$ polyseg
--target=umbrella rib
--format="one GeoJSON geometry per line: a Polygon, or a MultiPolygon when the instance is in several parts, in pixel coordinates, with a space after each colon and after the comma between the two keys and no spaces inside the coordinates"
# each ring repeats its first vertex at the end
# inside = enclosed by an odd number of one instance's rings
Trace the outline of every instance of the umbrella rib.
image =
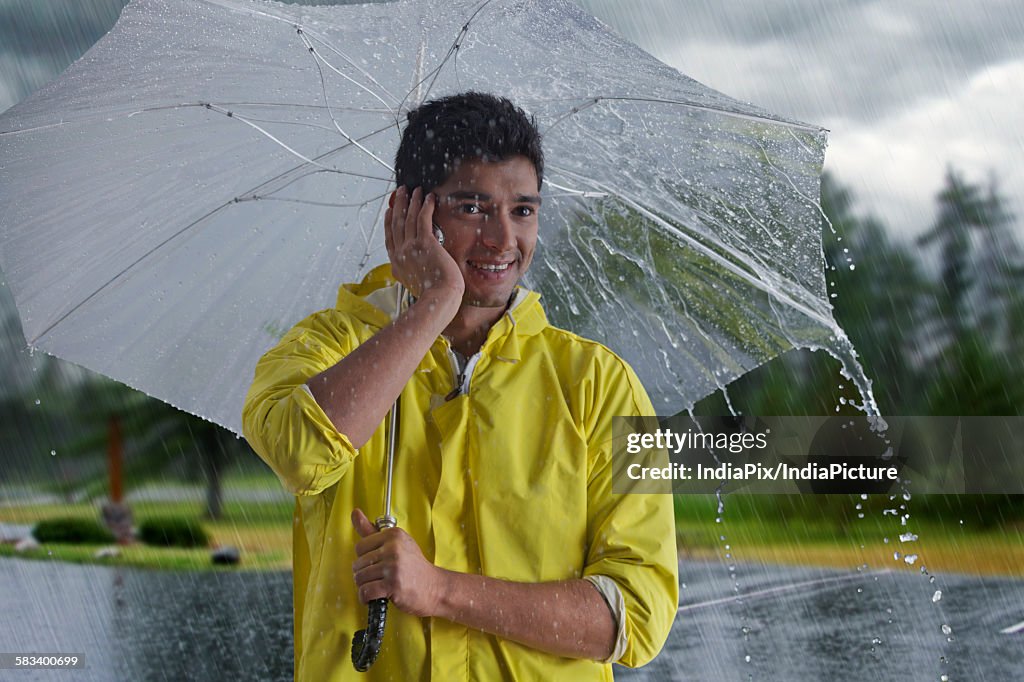
{"type": "MultiPolygon", "coordinates": [[[[331,108],[328,100],[324,78],[320,63],[321,62],[331,70],[357,87],[365,91],[383,104],[389,113],[397,118],[396,112],[378,95],[369,89],[338,69],[332,64],[312,45],[311,41],[307,38],[303,29],[297,28],[298,33],[307,47],[310,53],[314,56],[314,60],[320,74],[321,85],[324,95],[325,104],[330,114],[331,108]]],[[[352,60],[348,60],[350,64],[352,60]]]]}
{"type": "Polygon", "coordinates": [[[461,41],[468,33],[471,24],[477,16],[492,0],[484,0],[473,12],[465,22],[439,65],[413,85],[399,104],[399,110],[408,100],[410,95],[420,87],[428,78],[431,79],[422,99],[425,101],[429,96],[432,89],[441,71],[450,58],[457,52],[461,45],[461,41]]]}
{"type": "Polygon", "coordinates": [[[591,107],[597,104],[601,100],[598,98],[593,98],[585,104],[580,106],[574,106],[548,126],[545,131],[545,135],[548,132],[564,120],[583,110],[591,107]]]}
{"type": "MultiPolygon", "coordinates": [[[[791,128],[813,132],[827,132],[827,129],[815,125],[775,118],[767,115],[729,111],[706,105],[676,99],[629,96],[598,95],[588,98],[593,101],[587,106],[592,106],[602,101],[628,101],[676,105],[684,107],[747,120],[764,121],[785,126],[791,128]]],[[[529,101],[537,103],[567,101],[564,99],[538,99],[529,101]]],[[[570,110],[565,116],[569,116],[578,112],[570,110]]],[[[587,107],[580,107],[581,110],[587,107]]]]}
{"type": "Polygon", "coordinates": [[[314,57],[314,62],[318,72],[325,104],[328,113],[337,131],[350,142],[390,172],[394,174],[394,168],[382,160],[376,155],[351,137],[340,125],[336,119],[332,110],[327,92],[326,85],[320,59],[311,43],[305,37],[301,29],[298,29],[299,34],[302,38],[304,43],[308,46],[310,52],[314,57]]]}
{"type": "MultiPolygon", "coordinates": [[[[231,204],[249,200],[256,200],[256,195],[246,199],[238,198],[233,199],[220,205],[168,237],[144,253],[138,258],[112,277],[88,296],[66,312],[41,332],[28,341],[29,345],[34,345],[66,319],[142,261],[167,244],[196,225],[202,222],[231,204]]],[[[391,128],[390,125],[367,134],[363,139],[391,128]]],[[[345,146],[326,152],[318,158],[322,158],[346,147],[345,146]]],[[[364,205],[376,199],[376,197],[360,204],[364,205]]],[[[314,162],[313,165],[330,170],[314,162]]],[[[260,186],[265,185],[277,178],[273,178],[260,186]]],[[[288,173],[282,173],[278,178],[288,173]]],[[[363,257],[368,259],[368,253],[363,257]]],[[[236,116],[240,120],[245,120],[236,116]]]]}
{"type": "MultiPolygon", "coordinates": [[[[231,204],[257,198],[254,196],[246,199],[236,198],[224,203],[187,225],[147,251],[115,275],[51,324],[40,333],[28,341],[29,345],[34,345],[62,322],[150,255],[193,227],[231,204]]],[[[391,127],[387,126],[367,134],[363,139],[376,134],[391,127]]],[[[348,145],[326,152],[317,158],[322,158],[338,151],[348,145]]],[[[287,174],[286,172],[260,185],[264,186],[268,183],[287,174]]],[[[299,166],[287,172],[293,172],[299,166]]],[[[321,164],[314,164],[322,168],[321,164]]]]}
{"type": "Polygon", "coordinates": [[[234,199],[213,209],[168,237],[148,250],[113,276],[107,281],[62,315],[41,332],[28,341],[29,346],[34,345],[66,319],[140,263],[162,247],[201,222],[235,202],[234,199]]]}
{"type": "Polygon", "coordinates": [[[356,203],[335,203],[301,199],[290,197],[279,197],[268,195],[255,195],[239,198],[237,202],[256,201],[262,200],[271,201],[277,201],[297,203],[305,205],[333,208],[361,208],[374,201],[378,200],[383,196],[387,196],[388,192],[384,194],[372,197],[362,202],[356,203]]]}
{"type": "Polygon", "coordinates": [[[393,99],[398,98],[390,92],[367,72],[354,63],[343,53],[315,32],[307,29],[293,18],[279,16],[247,6],[242,6],[222,0],[203,0],[208,3],[219,5],[235,11],[248,13],[254,16],[261,17],[291,25],[295,29],[305,31],[315,38],[326,47],[336,53],[348,62],[355,69],[364,75],[368,80],[372,82],[393,99]]]}
{"type": "Polygon", "coordinates": [[[302,160],[307,164],[312,165],[328,172],[383,181],[387,182],[391,179],[377,176],[355,173],[325,166],[309,158],[295,150],[261,127],[245,117],[237,115],[233,111],[225,109],[211,103],[207,103],[203,105],[209,109],[221,113],[230,118],[236,119],[250,126],[287,151],[302,160]]]}
{"type": "MultiPolygon", "coordinates": [[[[84,124],[101,119],[106,120],[110,118],[111,113],[103,113],[92,117],[79,119],[72,121],[64,121],[15,130],[0,130],[0,137],[36,132],[52,128],[78,124],[84,124]]],[[[246,106],[317,109],[325,108],[321,105],[310,105],[275,102],[218,102],[220,106],[229,107],[246,106]]],[[[170,105],[153,106],[135,110],[125,116],[129,118],[139,114],[167,110],[199,107],[206,108],[206,102],[189,102],[170,105]]],[[[327,130],[331,129],[321,125],[291,121],[271,119],[250,118],[250,120],[303,126],[327,130]]],[[[342,111],[354,111],[359,113],[392,114],[392,110],[367,109],[355,107],[334,107],[342,111]]]]}
{"type": "Polygon", "coordinates": [[[609,196],[607,193],[581,190],[577,190],[557,184],[548,178],[544,178],[543,182],[557,189],[562,190],[563,194],[555,194],[547,195],[553,197],[574,196],[578,196],[582,198],[605,198],[609,196]]]}
{"type": "MultiPolygon", "coordinates": [[[[251,190],[238,196],[244,196],[251,193],[255,197],[257,191],[275,181],[279,180],[300,169],[305,168],[306,164],[301,164],[281,173],[278,175],[265,181],[251,190]]],[[[316,157],[316,159],[322,159],[348,148],[349,144],[347,143],[330,150],[316,157]]],[[[359,138],[362,141],[380,133],[391,129],[394,126],[388,125],[370,132],[359,138]]],[[[282,186],[272,191],[276,192],[281,190],[305,176],[300,176],[287,182],[282,186]]],[[[308,173],[318,173],[323,171],[317,170],[312,170],[308,173]]],[[[269,197],[269,194],[263,196],[269,197]]]]}
{"type": "MultiPolygon", "coordinates": [[[[368,72],[360,67],[349,57],[332,44],[317,33],[295,23],[294,28],[302,33],[310,36],[315,39],[325,47],[336,54],[348,63],[351,67],[359,72],[386,94],[394,100],[398,100],[397,96],[392,93],[383,85],[379,82],[368,72]]],[[[348,79],[355,85],[365,90],[369,94],[373,96],[392,112],[396,111],[396,109],[392,109],[381,97],[370,90],[339,71],[335,70],[338,74],[348,79]]]]}

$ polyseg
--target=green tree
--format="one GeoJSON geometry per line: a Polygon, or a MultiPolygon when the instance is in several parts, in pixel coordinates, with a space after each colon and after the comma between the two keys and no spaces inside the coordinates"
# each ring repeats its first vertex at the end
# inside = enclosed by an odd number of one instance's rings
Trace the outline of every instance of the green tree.
{"type": "Polygon", "coordinates": [[[1021,292],[1024,281],[1024,257],[1013,229],[1013,220],[992,178],[986,186],[968,183],[951,168],[946,175],[946,184],[937,197],[939,210],[935,224],[919,241],[920,246],[938,248],[939,265],[926,332],[928,353],[924,363],[930,380],[925,387],[926,412],[932,414],[967,415],[977,414],[1004,415],[1020,414],[1024,406],[1022,350],[1020,334],[1024,329],[1024,303],[1021,292]]]}
{"type": "MultiPolygon", "coordinates": [[[[188,476],[206,483],[206,517],[213,519],[221,519],[223,507],[223,476],[227,468],[239,457],[254,456],[246,442],[216,424],[186,413],[117,382],[98,376],[78,388],[69,398],[75,422],[79,425],[79,434],[64,449],[70,455],[97,457],[108,452],[115,427],[123,444],[123,475],[125,480],[137,484],[147,481],[162,480],[173,467],[184,470],[188,476]]],[[[104,470],[94,471],[63,486],[83,490],[88,495],[96,495],[107,488],[108,473],[104,470]]]]}

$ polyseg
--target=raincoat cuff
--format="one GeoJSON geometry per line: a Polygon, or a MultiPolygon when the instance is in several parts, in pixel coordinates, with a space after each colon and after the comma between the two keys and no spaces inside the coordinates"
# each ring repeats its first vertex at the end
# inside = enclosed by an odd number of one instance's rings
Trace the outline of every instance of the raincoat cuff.
{"type": "Polygon", "coordinates": [[[613,579],[603,575],[588,575],[583,578],[592,583],[607,603],[616,625],[616,638],[613,650],[609,657],[601,662],[606,663],[614,663],[625,653],[628,642],[625,626],[625,620],[624,616],[625,610],[624,600],[621,591],[613,579]]]}
{"type": "Polygon", "coordinates": [[[317,493],[336,482],[347,468],[347,464],[356,454],[356,450],[346,435],[336,430],[307,385],[303,383],[296,388],[308,398],[307,406],[303,406],[305,400],[299,398],[298,402],[328,445],[328,460],[312,464],[310,468],[308,485],[303,486],[302,490],[291,490],[296,494],[312,494],[317,493]]]}

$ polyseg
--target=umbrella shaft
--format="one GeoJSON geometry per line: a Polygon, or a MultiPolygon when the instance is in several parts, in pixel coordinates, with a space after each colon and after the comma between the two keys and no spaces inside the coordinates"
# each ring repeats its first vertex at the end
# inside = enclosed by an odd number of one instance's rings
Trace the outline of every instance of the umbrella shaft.
{"type": "MultiPolygon", "coordinates": [[[[395,525],[392,515],[392,488],[394,459],[398,429],[399,400],[397,398],[390,413],[388,447],[386,473],[386,480],[384,504],[384,515],[382,519],[391,519],[392,523],[388,527],[395,525]]],[[[378,527],[381,527],[381,519],[378,520],[378,527]]]]}
{"type": "MultiPolygon", "coordinates": [[[[392,515],[392,489],[394,458],[397,447],[397,443],[399,432],[399,417],[400,395],[396,399],[390,412],[387,448],[386,480],[384,504],[384,515],[376,520],[378,529],[395,526],[397,522],[392,515]]],[[[406,288],[399,282],[396,293],[396,316],[401,313],[403,303],[406,296],[406,288]]]]}

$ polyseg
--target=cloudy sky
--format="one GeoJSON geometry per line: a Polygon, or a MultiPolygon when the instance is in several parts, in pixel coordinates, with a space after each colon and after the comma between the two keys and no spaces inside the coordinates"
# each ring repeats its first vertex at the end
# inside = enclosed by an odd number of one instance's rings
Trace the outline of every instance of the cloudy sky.
{"type": "MultiPolygon", "coordinates": [[[[1024,138],[1019,121],[1024,105],[1024,13],[1017,0],[879,0],[629,0],[580,0],[581,4],[648,51],[683,72],[727,94],[832,130],[826,166],[855,191],[861,211],[876,213],[895,230],[909,236],[925,228],[934,215],[934,196],[950,163],[972,180],[983,181],[993,174],[1018,216],[1024,216],[1024,138]]],[[[112,25],[124,0],[0,0],[0,111],[52,78],[112,25]]]]}
{"type": "Polygon", "coordinates": [[[1012,0],[761,0],[757,1],[583,0],[582,4],[657,57],[711,87],[771,110],[824,126],[831,131],[826,166],[855,191],[861,208],[878,214],[888,225],[906,235],[921,231],[934,215],[933,199],[950,163],[974,181],[986,181],[992,173],[1019,216],[1024,216],[1024,134],[1021,126],[1024,94],[1024,5],[1012,0]]]}

